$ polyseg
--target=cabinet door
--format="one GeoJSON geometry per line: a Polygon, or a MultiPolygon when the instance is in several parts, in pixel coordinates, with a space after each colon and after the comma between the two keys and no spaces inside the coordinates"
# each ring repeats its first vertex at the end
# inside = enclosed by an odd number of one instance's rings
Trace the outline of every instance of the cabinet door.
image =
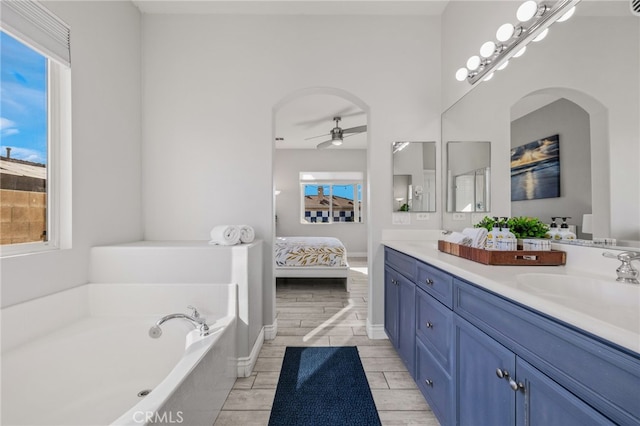
{"type": "Polygon", "coordinates": [[[384,325],[385,331],[391,343],[397,350],[398,346],[398,311],[399,295],[398,286],[399,274],[389,267],[385,265],[385,292],[384,309],[385,323],[384,325]]]}
{"type": "Polygon", "coordinates": [[[517,358],[517,384],[521,385],[517,392],[517,425],[522,426],[574,426],[601,426],[614,424],[609,420],[525,361],[517,358]]]}
{"type": "Polygon", "coordinates": [[[507,349],[463,319],[456,316],[455,320],[457,370],[456,375],[456,400],[457,410],[456,414],[459,425],[490,425],[494,426],[515,424],[515,409],[516,393],[509,387],[508,379],[515,371],[515,355],[507,349]]]}
{"type": "Polygon", "coordinates": [[[398,352],[401,358],[404,362],[411,376],[415,378],[415,336],[416,330],[415,325],[416,287],[414,283],[400,276],[398,287],[399,294],[398,315],[398,352]]]}

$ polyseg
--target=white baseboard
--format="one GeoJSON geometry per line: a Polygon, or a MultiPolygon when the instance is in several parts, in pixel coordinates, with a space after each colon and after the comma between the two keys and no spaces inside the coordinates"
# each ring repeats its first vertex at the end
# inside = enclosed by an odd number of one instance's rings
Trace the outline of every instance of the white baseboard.
{"type": "Polygon", "coordinates": [[[237,363],[237,377],[248,377],[251,375],[264,341],[265,332],[265,328],[263,327],[258,336],[250,354],[249,357],[242,357],[238,358],[237,363]]]}
{"type": "Polygon", "coordinates": [[[271,340],[275,339],[277,332],[277,319],[274,319],[274,320],[273,324],[264,326],[263,328],[264,332],[264,340],[271,340]]]}
{"type": "Polygon", "coordinates": [[[349,257],[358,258],[367,258],[368,255],[367,252],[348,252],[347,257],[347,262],[349,257]]]}
{"type": "Polygon", "coordinates": [[[382,324],[371,324],[367,319],[366,328],[367,334],[370,339],[388,339],[388,337],[384,329],[384,325],[382,324]]]}

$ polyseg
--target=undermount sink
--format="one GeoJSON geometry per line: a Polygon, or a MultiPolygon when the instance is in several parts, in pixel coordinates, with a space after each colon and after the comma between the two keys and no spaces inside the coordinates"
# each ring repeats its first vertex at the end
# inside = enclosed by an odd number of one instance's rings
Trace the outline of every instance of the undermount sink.
{"type": "Polygon", "coordinates": [[[640,286],[636,285],[616,282],[614,278],[609,281],[593,278],[566,275],[535,273],[517,274],[517,288],[537,297],[559,304],[570,310],[577,311],[623,329],[636,333],[640,332],[640,286]]]}

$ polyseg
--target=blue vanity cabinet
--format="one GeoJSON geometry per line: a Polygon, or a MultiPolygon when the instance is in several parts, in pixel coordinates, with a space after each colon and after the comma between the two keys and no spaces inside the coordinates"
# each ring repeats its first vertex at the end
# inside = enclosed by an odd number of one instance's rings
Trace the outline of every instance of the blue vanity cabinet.
{"type": "Polygon", "coordinates": [[[384,304],[385,318],[385,331],[406,367],[412,377],[415,377],[415,297],[416,287],[411,278],[415,279],[415,259],[387,248],[385,252],[385,300],[384,304]]]}
{"type": "Polygon", "coordinates": [[[455,398],[452,372],[454,364],[453,351],[453,312],[430,294],[418,286],[416,292],[416,373],[415,380],[419,388],[442,425],[453,424],[455,398]]]}
{"type": "Polygon", "coordinates": [[[458,356],[456,417],[460,426],[482,424],[518,426],[533,425],[590,426],[602,426],[615,424],[517,355],[460,317],[456,317],[456,335],[458,356]]]}
{"type": "Polygon", "coordinates": [[[462,426],[489,425],[514,425],[516,417],[516,398],[507,381],[515,371],[515,355],[510,351],[457,315],[455,319],[456,373],[456,412],[457,424],[462,426]]]}
{"type": "Polygon", "coordinates": [[[465,420],[475,418],[475,424],[485,423],[484,415],[491,424],[498,412],[515,415],[517,425],[604,425],[611,424],[640,425],[640,357],[596,339],[576,329],[474,285],[454,279],[454,306],[456,329],[456,377],[458,416],[461,424],[472,424],[465,420]],[[510,391],[515,399],[507,404],[496,395],[487,392],[475,393],[483,383],[493,389],[497,382],[510,391]],[[512,362],[504,363],[497,356],[511,356],[512,362]],[[516,411],[506,410],[514,404],[516,411]]]}

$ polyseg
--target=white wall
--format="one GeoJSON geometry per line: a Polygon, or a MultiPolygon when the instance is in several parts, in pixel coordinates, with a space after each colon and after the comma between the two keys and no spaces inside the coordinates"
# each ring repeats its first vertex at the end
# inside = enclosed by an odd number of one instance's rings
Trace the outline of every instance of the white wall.
{"type": "Polygon", "coordinates": [[[140,13],[130,2],[46,2],[45,6],[71,26],[72,90],[72,120],[73,204],[72,208],[73,238],[71,249],[1,259],[2,303],[3,307],[86,283],[88,279],[89,251],[90,246],[136,240],[142,238],[140,160],[141,107],[140,98],[140,13]]]}
{"type": "MultiPolygon", "coordinates": [[[[275,151],[273,167],[274,186],[281,192],[276,197],[276,214],[278,218],[276,226],[276,236],[329,236],[338,238],[344,243],[348,255],[356,253],[367,253],[367,237],[366,216],[363,223],[350,223],[318,224],[302,224],[300,220],[300,205],[301,207],[299,176],[299,172],[323,171],[360,172],[366,177],[366,150],[345,149],[335,150],[327,149],[323,150],[299,149],[279,149],[275,151]]],[[[366,182],[363,182],[363,206],[366,206],[366,182]]]]}
{"type": "MultiPolygon", "coordinates": [[[[599,117],[591,116],[591,122],[604,122],[595,138],[592,132],[592,175],[594,202],[594,228],[609,212],[595,212],[604,204],[597,201],[605,198],[613,200],[607,225],[611,235],[619,239],[640,240],[640,195],[638,190],[630,190],[629,182],[640,182],[640,130],[638,123],[640,108],[640,60],[638,54],[640,20],[630,15],[605,17],[579,16],[580,8],[578,4],[578,11],[570,21],[553,25],[546,40],[531,46],[523,57],[511,61],[507,69],[497,73],[493,79],[476,87],[451,109],[443,120],[443,128],[454,129],[456,133],[442,138],[461,140],[488,140],[492,142],[492,216],[508,216],[511,209],[509,185],[510,175],[508,156],[510,141],[510,107],[524,96],[548,88],[560,88],[579,93],[601,105],[605,112],[599,117]],[[463,119],[453,119],[454,114],[463,119]]],[[[491,39],[497,27],[488,15],[493,12],[500,15],[500,10],[513,7],[512,2],[450,2],[446,11],[447,22],[443,54],[443,73],[454,62],[451,53],[479,44],[477,40],[491,39]],[[455,33],[457,28],[463,34],[468,26],[476,26],[486,15],[489,29],[485,28],[474,37],[463,37],[455,33]]],[[[456,91],[451,84],[469,85],[450,80],[443,75],[443,89],[447,91],[446,100],[456,91]]],[[[445,214],[443,226],[456,226],[445,214]]]]}
{"type": "Polygon", "coordinates": [[[271,324],[275,318],[271,250],[273,230],[273,198],[272,175],[274,106],[293,93],[308,88],[325,87],[343,90],[362,100],[368,112],[368,204],[370,275],[373,284],[369,322],[383,325],[383,277],[381,240],[382,228],[391,223],[391,143],[396,140],[436,140],[439,133],[440,97],[439,83],[440,31],[438,17],[328,16],[284,16],[144,15],[143,20],[143,111],[143,194],[145,233],[146,239],[207,239],[211,228],[216,224],[247,223],[255,227],[258,238],[265,239],[265,324],[271,324]]]}

